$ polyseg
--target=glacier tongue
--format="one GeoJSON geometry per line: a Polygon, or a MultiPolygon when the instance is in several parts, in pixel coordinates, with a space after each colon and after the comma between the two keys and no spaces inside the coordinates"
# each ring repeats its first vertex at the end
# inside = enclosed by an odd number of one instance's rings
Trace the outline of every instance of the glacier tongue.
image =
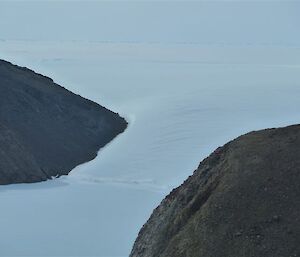
{"type": "Polygon", "coordinates": [[[277,46],[225,46],[173,44],[142,44],[122,43],[2,41],[0,45],[0,49],[6,59],[31,68],[54,79],[54,81],[79,94],[102,104],[126,117],[129,121],[128,129],[102,150],[100,155],[93,161],[79,166],[73,170],[69,176],[38,184],[5,186],[0,188],[2,209],[0,225],[4,232],[0,233],[1,250],[5,256],[23,255],[38,256],[62,256],[66,255],[87,256],[124,256],[128,254],[139,229],[149,216],[153,209],[170,189],[180,184],[196,167],[200,160],[221,144],[247,131],[268,127],[282,126],[299,122],[300,72],[300,48],[277,46]]]}

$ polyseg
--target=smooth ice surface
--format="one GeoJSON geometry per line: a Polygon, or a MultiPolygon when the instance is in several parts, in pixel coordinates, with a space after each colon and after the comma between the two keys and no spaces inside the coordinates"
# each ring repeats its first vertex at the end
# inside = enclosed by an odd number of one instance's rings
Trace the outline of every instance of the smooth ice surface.
{"type": "Polygon", "coordinates": [[[109,145],[100,151],[99,156],[93,161],[77,167],[69,176],[47,182],[31,185],[20,185],[4,186],[0,188],[1,215],[0,224],[0,244],[1,254],[8,256],[19,255],[44,256],[127,256],[139,229],[162,198],[171,188],[181,183],[197,166],[200,160],[217,147],[236,136],[251,130],[269,127],[282,126],[299,122],[300,94],[300,47],[270,47],[260,46],[252,47],[167,44],[86,43],[72,42],[56,43],[50,42],[7,41],[0,43],[0,49],[4,58],[20,65],[25,65],[51,77],[58,83],[73,91],[113,109],[126,117],[130,123],[129,128],[109,145]]]}
{"type": "Polygon", "coordinates": [[[181,183],[197,166],[201,160],[217,147],[239,135],[251,130],[299,123],[300,93],[300,75],[299,2],[218,1],[194,3],[177,2],[173,4],[169,2],[124,2],[72,2],[0,1],[0,57],[22,66],[26,66],[52,78],[59,84],[78,94],[102,104],[126,117],[130,123],[127,130],[101,151],[95,160],[77,167],[69,176],[37,184],[0,186],[1,213],[0,218],[0,256],[91,256],[108,257],[127,256],[139,229],[149,216],[153,209],[170,190],[181,183]]]}

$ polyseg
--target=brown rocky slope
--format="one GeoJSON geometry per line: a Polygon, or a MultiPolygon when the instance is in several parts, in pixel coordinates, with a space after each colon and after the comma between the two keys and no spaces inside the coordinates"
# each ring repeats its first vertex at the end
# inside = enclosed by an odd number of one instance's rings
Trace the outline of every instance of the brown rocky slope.
{"type": "Polygon", "coordinates": [[[150,218],[141,230],[129,257],[285,257],[300,256],[300,124],[283,128],[262,130],[244,135],[219,148],[207,158],[201,162],[197,170],[184,183],[169,194],[154,211],[150,218]]]}

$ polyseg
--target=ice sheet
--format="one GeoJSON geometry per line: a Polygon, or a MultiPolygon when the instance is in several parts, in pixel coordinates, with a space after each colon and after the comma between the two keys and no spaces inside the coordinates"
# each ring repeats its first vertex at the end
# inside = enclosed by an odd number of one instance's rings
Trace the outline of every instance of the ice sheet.
{"type": "Polygon", "coordinates": [[[40,184],[4,186],[0,188],[1,216],[0,250],[6,256],[20,255],[33,256],[124,256],[128,254],[139,229],[149,216],[154,208],[171,188],[180,184],[197,166],[199,161],[220,145],[237,136],[246,132],[267,127],[283,126],[299,122],[300,94],[300,48],[295,47],[261,46],[243,46],[184,44],[150,44],[83,42],[56,42],[2,41],[0,45],[2,57],[20,65],[24,65],[53,78],[56,82],[125,116],[129,122],[129,128],[106,147],[100,150],[99,156],[93,161],[82,165],[74,169],[69,176],[40,184]]]}

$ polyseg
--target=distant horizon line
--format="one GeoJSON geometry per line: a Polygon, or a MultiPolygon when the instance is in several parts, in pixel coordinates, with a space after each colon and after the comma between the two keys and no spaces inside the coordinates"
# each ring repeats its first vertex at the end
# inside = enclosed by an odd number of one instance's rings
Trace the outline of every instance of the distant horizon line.
{"type": "Polygon", "coordinates": [[[0,42],[13,42],[11,41],[20,42],[54,42],[59,43],[57,42],[66,43],[88,43],[111,44],[162,44],[169,45],[167,44],[182,45],[192,45],[215,46],[271,46],[278,47],[283,46],[296,47],[300,47],[300,43],[278,43],[264,42],[260,43],[248,42],[239,42],[235,43],[225,42],[211,42],[189,41],[156,41],[144,40],[146,41],[138,40],[94,40],[72,39],[61,39],[57,40],[47,39],[21,39],[23,38],[15,39],[10,39],[0,38],[0,42]]]}

